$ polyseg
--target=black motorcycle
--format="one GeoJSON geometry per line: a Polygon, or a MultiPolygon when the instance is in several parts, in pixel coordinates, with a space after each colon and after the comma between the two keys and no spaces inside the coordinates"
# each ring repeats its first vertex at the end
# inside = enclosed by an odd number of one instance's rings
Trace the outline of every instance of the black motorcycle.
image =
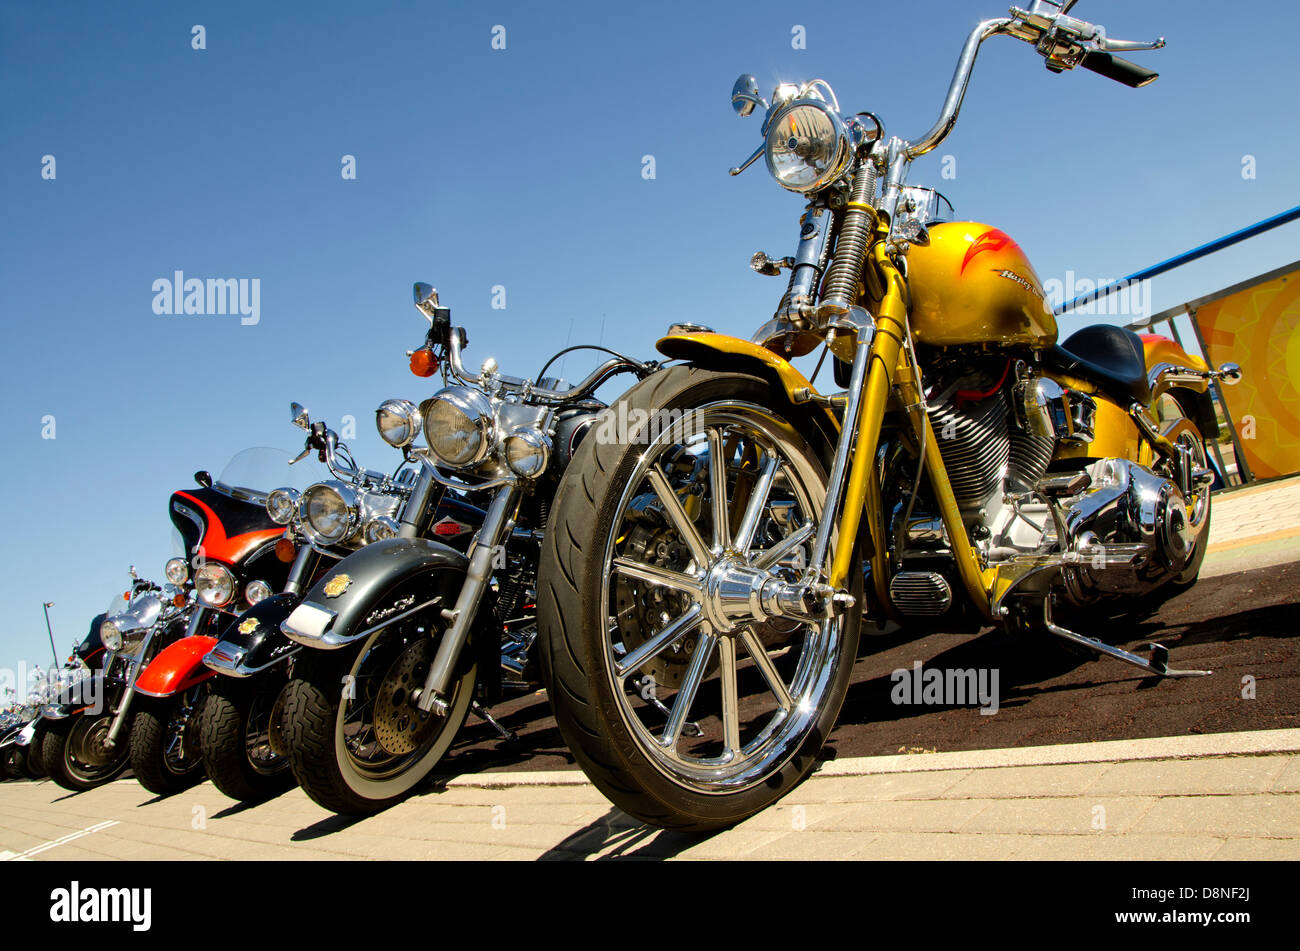
{"type": "MultiPolygon", "coordinates": [[[[293,675],[295,656],[301,649],[280,631],[280,625],[301,602],[302,594],[335,563],[366,544],[399,535],[410,498],[425,499],[429,487],[421,482],[419,467],[407,454],[391,476],[359,467],[338,435],[321,421],[313,422],[300,403],[291,405],[292,421],[307,431],[306,446],[295,462],[314,452],[328,470],[299,471],[298,486],[283,486],[268,493],[265,506],[271,518],[285,529],[276,546],[277,554],[291,566],[282,591],[259,602],[227,626],[203,662],[220,676],[212,680],[201,718],[201,750],[208,777],[227,797],[254,802],[276,794],[294,784],[282,730],[283,691],[293,675]],[[356,501],[363,514],[351,525],[330,520],[328,510],[336,496],[356,501]],[[312,480],[311,474],[335,477],[312,480]]],[[[484,516],[482,511],[435,486],[441,498],[433,509],[433,523],[420,529],[433,531],[463,551],[484,516]]],[[[410,416],[414,406],[402,400],[389,400],[379,409],[380,429],[388,442],[404,450],[416,434],[385,425],[391,417],[410,416]]]]}
{"type": "MultiPolygon", "coordinates": [[[[314,801],[339,814],[363,814],[382,809],[404,797],[435,768],[472,709],[506,735],[487,710],[512,685],[528,686],[538,680],[532,658],[536,629],[533,616],[540,542],[559,475],[605,405],[592,396],[599,385],[617,373],[649,374],[654,367],[615,353],[576,387],[544,376],[549,362],[535,381],[501,375],[490,358],[476,375],[461,365],[466,331],[453,327],[432,286],[416,284],[416,306],[431,324],[423,346],[411,354],[411,369],[424,377],[441,368],[444,388],[420,406],[381,407],[377,424],[392,445],[401,444],[421,468],[396,536],[370,544],[330,567],[280,626],[292,641],[313,649],[301,654],[285,694],[284,737],[295,778],[314,801]],[[467,552],[447,543],[435,517],[441,486],[486,509],[467,552]],[[429,448],[409,448],[421,429],[429,448]]],[[[364,499],[345,496],[335,489],[304,498],[305,529],[316,532],[364,520],[364,499]]]]}

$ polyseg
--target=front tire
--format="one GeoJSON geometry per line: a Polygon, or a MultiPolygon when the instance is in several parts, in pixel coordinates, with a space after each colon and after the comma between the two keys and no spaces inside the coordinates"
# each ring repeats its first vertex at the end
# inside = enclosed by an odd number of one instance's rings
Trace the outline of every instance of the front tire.
{"type": "Polygon", "coordinates": [[[3,765],[5,777],[12,780],[25,778],[27,756],[26,751],[23,747],[13,744],[4,751],[4,761],[3,765]]]}
{"type": "Polygon", "coordinates": [[[791,581],[799,578],[824,501],[833,440],[826,420],[787,404],[767,379],[677,366],[642,381],[611,407],[579,449],[558,491],[542,553],[538,602],[542,668],[561,733],[589,778],[619,808],[652,826],[705,832],[733,825],[777,801],[810,772],[843,704],[856,654],[862,600],[862,576],[856,545],[847,579],[857,606],[828,620],[802,622],[783,617],[749,621],[724,615],[715,596],[727,571],[761,567],[791,581]],[[648,429],[601,438],[614,419],[648,422],[648,429]]]}
{"type": "Polygon", "coordinates": [[[230,798],[246,802],[261,801],[278,795],[295,785],[288,757],[275,751],[271,735],[272,719],[277,699],[287,684],[283,676],[273,671],[259,675],[253,683],[222,676],[215,680],[203,708],[200,729],[202,757],[207,774],[217,789],[230,798]]]}
{"type": "Polygon", "coordinates": [[[32,779],[41,779],[47,777],[47,770],[44,765],[43,754],[43,743],[46,733],[46,728],[42,725],[35,730],[33,738],[28,748],[25,770],[28,777],[32,779]]]}
{"type": "Polygon", "coordinates": [[[375,632],[362,643],[333,651],[311,650],[300,652],[284,700],[284,735],[293,774],[310,798],[326,809],[343,815],[364,815],[383,810],[407,797],[431,772],[445,754],[468,715],[478,673],[472,644],[465,644],[445,717],[417,710],[410,691],[421,688],[438,642],[433,634],[445,625],[440,616],[441,605],[453,603],[464,576],[458,572],[444,572],[433,582],[426,573],[399,583],[374,602],[376,610],[402,603],[405,596],[427,600],[442,586],[443,599],[429,608],[375,632]]]}
{"type": "Polygon", "coordinates": [[[132,719],[129,748],[131,768],[143,787],[156,795],[168,796],[189,788],[202,780],[204,774],[198,734],[204,687],[198,686],[172,697],[154,698],[136,697],[138,707],[132,719]]]}
{"type": "Polygon", "coordinates": [[[124,736],[120,736],[113,748],[106,747],[103,742],[115,716],[110,711],[99,715],[79,714],[51,722],[42,745],[43,764],[52,780],[62,788],[72,791],[85,791],[112,781],[124,771],[129,762],[129,745],[124,736]]]}

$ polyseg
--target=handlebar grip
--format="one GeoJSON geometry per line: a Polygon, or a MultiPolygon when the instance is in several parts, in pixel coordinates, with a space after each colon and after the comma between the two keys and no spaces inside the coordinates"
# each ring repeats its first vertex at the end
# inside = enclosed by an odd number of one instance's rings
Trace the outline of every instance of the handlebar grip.
{"type": "Polygon", "coordinates": [[[1153,82],[1159,74],[1137,64],[1106,52],[1089,51],[1085,55],[1080,65],[1107,78],[1120,82],[1132,88],[1139,88],[1153,82]]]}

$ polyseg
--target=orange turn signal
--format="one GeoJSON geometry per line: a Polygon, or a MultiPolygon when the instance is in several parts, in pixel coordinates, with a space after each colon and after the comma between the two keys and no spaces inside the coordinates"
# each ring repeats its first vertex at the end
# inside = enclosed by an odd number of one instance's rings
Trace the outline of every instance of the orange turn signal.
{"type": "Polygon", "coordinates": [[[297,552],[293,543],[290,539],[281,537],[275,544],[275,554],[282,562],[289,563],[293,562],[296,557],[297,552]]]}
{"type": "Polygon", "coordinates": [[[410,369],[413,374],[420,377],[430,377],[438,370],[439,361],[430,348],[426,347],[413,351],[410,357],[410,369]]]}
{"type": "Polygon", "coordinates": [[[172,602],[174,606],[179,608],[185,606],[187,602],[187,596],[182,592],[173,596],[172,602]]]}

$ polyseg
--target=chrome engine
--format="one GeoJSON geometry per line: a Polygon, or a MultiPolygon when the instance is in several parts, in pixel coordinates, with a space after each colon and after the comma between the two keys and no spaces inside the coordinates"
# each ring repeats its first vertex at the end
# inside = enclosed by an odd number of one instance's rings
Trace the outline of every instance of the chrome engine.
{"type": "MultiPolygon", "coordinates": [[[[1057,566],[1068,597],[1081,604],[1103,595],[1144,593],[1183,570],[1205,526],[1206,503],[1197,505],[1188,519],[1187,498],[1175,480],[1124,459],[1106,458],[1066,473],[1047,473],[1052,456],[1060,442],[1090,443],[1096,406],[1088,395],[1065,390],[1046,378],[1027,377],[976,402],[947,394],[929,403],[930,418],[963,520],[986,563],[1023,569],[1023,578],[1057,566]]],[[[951,580],[943,569],[950,556],[950,542],[936,513],[918,498],[905,527],[897,509],[891,528],[900,570],[890,580],[891,597],[901,612],[913,617],[935,617],[952,605],[951,580]]]]}

